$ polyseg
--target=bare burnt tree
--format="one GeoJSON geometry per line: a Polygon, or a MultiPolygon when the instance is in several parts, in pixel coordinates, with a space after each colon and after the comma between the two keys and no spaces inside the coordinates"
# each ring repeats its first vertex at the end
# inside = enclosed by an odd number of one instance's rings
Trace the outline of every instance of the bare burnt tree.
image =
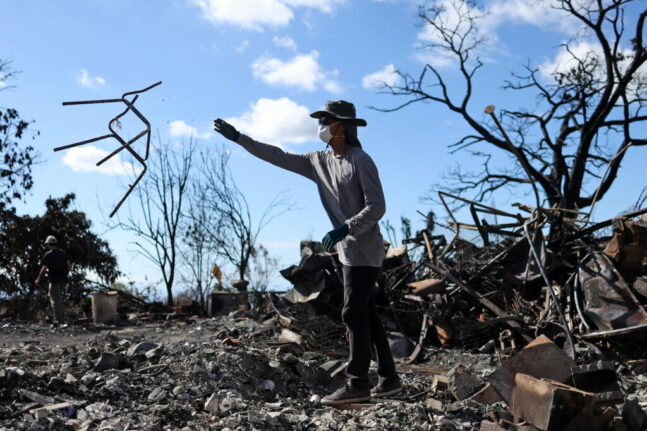
{"type": "Polygon", "coordinates": [[[250,274],[250,285],[252,290],[258,292],[266,292],[271,282],[275,279],[278,274],[277,269],[279,268],[280,260],[276,257],[271,255],[267,249],[262,244],[258,244],[254,249],[250,274]]]}
{"type": "Polygon", "coordinates": [[[212,214],[208,213],[205,206],[200,204],[201,194],[199,187],[195,182],[192,186],[190,203],[182,224],[183,238],[180,249],[185,266],[188,270],[187,274],[193,296],[199,303],[203,315],[207,312],[206,299],[211,290],[210,282],[214,277],[212,273],[213,266],[216,262],[216,255],[210,246],[209,239],[209,230],[214,220],[212,214]]]}
{"type": "Polygon", "coordinates": [[[256,247],[259,234],[274,218],[294,208],[285,192],[278,193],[259,216],[252,215],[247,200],[234,181],[229,166],[229,152],[222,146],[213,151],[205,152],[201,160],[200,171],[198,178],[198,188],[200,192],[198,203],[209,216],[206,232],[210,248],[219,256],[223,258],[234,267],[240,280],[245,280],[248,275],[249,267],[256,247]]]}
{"type": "MultiPolygon", "coordinates": [[[[23,120],[16,109],[2,106],[0,101],[0,210],[5,210],[10,208],[13,199],[24,199],[25,195],[33,185],[33,180],[31,170],[33,165],[37,162],[38,154],[32,145],[21,145],[20,141],[29,133],[29,127],[33,122],[23,120]]],[[[15,87],[8,82],[17,74],[11,68],[11,62],[0,58],[0,91],[5,91],[15,87]]],[[[34,132],[31,137],[35,139],[39,132],[34,132]]]]}
{"type": "Polygon", "coordinates": [[[647,60],[647,52],[643,35],[647,11],[632,0],[551,0],[543,3],[548,7],[556,8],[583,28],[576,36],[563,46],[570,57],[569,67],[553,70],[551,80],[543,79],[538,67],[528,64],[521,73],[512,73],[513,78],[504,84],[505,89],[535,94],[537,106],[515,110],[500,110],[499,119],[510,136],[511,146],[483,113],[484,106],[470,106],[476,82],[476,74],[485,64],[478,56],[487,41],[479,29],[479,21],[482,17],[472,4],[461,0],[451,0],[451,7],[436,6],[419,8],[419,17],[431,40],[424,48],[455,63],[459,74],[443,75],[438,67],[426,64],[419,75],[415,76],[399,71],[400,82],[395,85],[382,84],[386,92],[407,98],[406,102],[386,111],[394,111],[416,102],[435,102],[460,115],[471,129],[468,135],[449,146],[453,152],[463,150],[484,158],[484,171],[472,173],[462,171],[458,167],[452,175],[457,181],[450,189],[456,193],[474,193],[476,199],[481,200],[499,189],[534,183],[541,193],[545,204],[568,209],[583,209],[604,196],[616,179],[621,163],[629,148],[647,144],[643,136],[637,137],[639,123],[647,119],[644,111],[647,76],[644,65],[647,60]],[[495,166],[491,153],[494,148],[514,159],[513,167],[495,166]],[[449,81],[458,75],[465,86],[457,96],[449,81]],[[574,47],[584,40],[595,47],[584,53],[574,47]],[[630,16],[632,20],[632,28],[624,25],[630,16]],[[626,12],[632,6],[634,13],[626,12]]]}
{"type": "Polygon", "coordinates": [[[129,212],[126,220],[117,219],[117,223],[113,225],[135,234],[138,239],[134,242],[136,252],[154,264],[160,270],[167,293],[167,303],[173,306],[173,286],[176,279],[179,256],[179,244],[182,239],[181,224],[193,161],[194,144],[191,140],[176,149],[170,144],[159,143],[159,148],[152,150],[147,174],[133,191],[133,195],[129,201],[129,212]]]}

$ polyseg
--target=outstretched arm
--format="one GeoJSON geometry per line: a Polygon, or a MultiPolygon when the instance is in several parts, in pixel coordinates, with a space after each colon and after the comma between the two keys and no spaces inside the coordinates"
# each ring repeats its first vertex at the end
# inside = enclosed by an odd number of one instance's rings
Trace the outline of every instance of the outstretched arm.
{"type": "Polygon", "coordinates": [[[226,138],[235,142],[240,145],[253,155],[276,166],[304,176],[314,181],[314,176],[311,162],[308,156],[304,154],[298,154],[287,152],[278,147],[258,142],[247,136],[239,133],[233,126],[221,119],[214,120],[214,129],[220,133],[226,138]]]}

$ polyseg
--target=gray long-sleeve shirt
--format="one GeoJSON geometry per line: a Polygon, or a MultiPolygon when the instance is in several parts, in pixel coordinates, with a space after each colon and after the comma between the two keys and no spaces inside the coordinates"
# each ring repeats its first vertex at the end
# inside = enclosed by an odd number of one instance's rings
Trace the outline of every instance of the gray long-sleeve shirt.
{"type": "Polygon", "coordinates": [[[349,227],[349,235],[336,246],[341,263],[350,266],[365,266],[380,267],[385,254],[383,241],[378,222],[385,213],[385,202],[377,168],[368,154],[358,147],[354,147],[341,156],[337,156],[331,151],[318,151],[301,154],[287,152],[278,147],[258,142],[245,135],[241,134],[236,142],[255,156],[277,166],[304,176],[316,183],[321,201],[334,227],[346,222],[349,227]]]}

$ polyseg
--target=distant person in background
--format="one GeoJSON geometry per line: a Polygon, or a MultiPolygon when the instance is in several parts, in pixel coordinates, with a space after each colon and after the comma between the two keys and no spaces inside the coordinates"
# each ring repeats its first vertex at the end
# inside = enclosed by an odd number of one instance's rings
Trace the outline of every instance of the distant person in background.
{"type": "Polygon", "coordinates": [[[48,275],[50,280],[48,293],[53,313],[53,323],[57,325],[63,322],[64,317],[61,294],[67,282],[67,277],[68,273],[71,269],[71,264],[67,252],[57,247],[57,240],[54,236],[50,235],[46,238],[45,243],[50,250],[44,254],[42,267],[34,284],[39,288],[40,282],[46,271],[49,271],[48,275]]]}

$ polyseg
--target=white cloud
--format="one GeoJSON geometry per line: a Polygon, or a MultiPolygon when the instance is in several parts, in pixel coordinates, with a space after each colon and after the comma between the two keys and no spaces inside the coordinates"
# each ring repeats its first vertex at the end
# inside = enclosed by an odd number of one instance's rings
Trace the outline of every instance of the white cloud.
{"type": "Polygon", "coordinates": [[[578,22],[573,16],[551,6],[550,2],[533,0],[496,0],[488,8],[489,14],[483,18],[484,32],[492,31],[502,25],[507,25],[511,23],[521,24],[526,23],[545,29],[549,29],[571,33],[576,30],[578,22]]]}
{"type": "Polygon", "coordinates": [[[295,87],[308,91],[314,91],[319,88],[322,87],[331,92],[336,93],[341,92],[341,85],[328,77],[333,76],[337,76],[338,72],[336,70],[331,72],[324,72],[318,62],[319,53],[315,49],[308,54],[304,54],[298,55],[290,60],[285,62],[279,59],[263,56],[253,62],[252,67],[254,77],[258,78],[271,85],[281,85],[295,87]]]}
{"type": "Polygon", "coordinates": [[[264,26],[269,26],[278,27],[287,25],[293,17],[293,11],[280,0],[194,0],[193,3],[200,7],[205,18],[214,24],[232,24],[249,29],[260,30],[264,26]]]}
{"type": "Polygon", "coordinates": [[[344,4],[346,0],[283,0],[285,4],[290,6],[311,8],[320,10],[321,12],[328,13],[332,13],[334,10],[334,6],[337,5],[344,4]]]}
{"type": "Polygon", "coordinates": [[[77,78],[77,82],[82,86],[88,88],[94,88],[98,85],[105,85],[106,81],[101,77],[90,77],[86,69],[81,69],[81,75],[77,78]]]}
{"type": "Polygon", "coordinates": [[[137,174],[141,171],[141,167],[122,161],[119,154],[112,157],[100,166],[96,166],[97,162],[109,154],[108,152],[91,145],[86,145],[81,147],[75,147],[68,150],[62,159],[63,163],[78,172],[98,172],[107,175],[126,175],[137,174]]]}
{"type": "Polygon", "coordinates": [[[294,18],[294,7],[300,7],[318,10],[324,13],[333,13],[335,5],[342,4],[347,0],[190,0],[201,9],[204,17],[215,25],[222,24],[230,24],[239,26],[243,28],[261,31],[263,27],[284,27],[294,18]]]}
{"type": "Polygon", "coordinates": [[[292,50],[295,51],[297,50],[297,45],[295,41],[291,38],[286,36],[287,37],[282,37],[274,36],[273,39],[274,44],[280,47],[284,47],[292,50]]]}
{"type": "Polygon", "coordinates": [[[171,137],[190,137],[202,139],[208,139],[212,136],[211,132],[206,132],[202,134],[198,133],[197,129],[187,124],[181,120],[172,121],[169,125],[169,133],[171,137]]]}
{"type": "MultiPolygon", "coordinates": [[[[477,30],[471,32],[464,44],[469,45],[478,40],[482,40],[479,55],[486,55],[488,51],[492,50],[498,41],[497,31],[499,27],[513,23],[517,25],[524,24],[529,24],[545,30],[561,31],[570,34],[577,30],[577,21],[571,16],[550,6],[549,2],[534,0],[494,0],[484,7],[480,8],[465,0],[439,0],[431,3],[443,10],[437,22],[441,23],[444,28],[456,30],[458,35],[464,34],[468,27],[468,21],[460,18],[468,16],[477,17],[477,30]]],[[[454,66],[456,62],[455,55],[441,48],[445,43],[437,30],[427,24],[417,35],[420,45],[425,47],[432,46],[431,50],[424,51],[417,54],[418,60],[439,68],[454,66]]],[[[458,37],[454,40],[459,43],[458,37]]]]}
{"type": "Polygon", "coordinates": [[[436,49],[432,51],[421,51],[416,53],[415,58],[422,63],[428,64],[437,68],[450,68],[456,64],[456,57],[449,52],[436,49]]]}
{"type": "MultiPolygon", "coordinates": [[[[587,41],[581,41],[577,43],[569,44],[568,50],[563,45],[552,60],[547,60],[538,66],[539,72],[543,79],[552,81],[554,73],[567,73],[569,70],[578,68],[578,62],[582,60],[592,60],[598,58],[599,64],[596,69],[596,78],[602,82],[606,81],[605,77],[606,72],[604,64],[604,54],[601,46],[587,41]]],[[[633,92],[637,91],[642,92],[642,87],[638,87],[636,83],[644,81],[647,76],[647,65],[643,65],[636,73],[641,79],[634,80],[628,85],[628,90],[633,92]]],[[[620,70],[624,72],[635,56],[635,52],[629,49],[620,50],[623,59],[617,63],[620,70]]]]}
{"type": "Polygon", "coordinates": [[[553,72],[565,73],[570,69],[577,66],[577,62],[576,58],[584,59],[588,55],[599,57],[602,55],[602,51],[600,47],[586,42],[582,42],[570,47],[570,52],[567,51],[565,47],[561,48],[553,60],[545,60],[539,67],[540,74],[546,79],[550,78],[553,72]]]}
{"type": "Polygon", "coordinates": [[[239,45],[235,47],[235,50],[240,53],[246,51],[250,44],[251,43],[247,40],[242,41],[239,45]]]}
{"type": "MultiPolygon", "coordinates": [[[[439,27],[456,32],[454,43],[456,45],[460,44],[459,36],[466,33],[469,25],[468,21],[463,17],[475,17],[483,15],[483,11],[476,6],[472,6],[464,0],[440,0],[433,3],[435,7],[440,8],[443,12],[439,14],[435,21],[439,27]]],[[[427,23],[417,35],[418,40],[421,46],[426,47],[431,47],[431,50],[426,50],[418,53],[417,58],[421,61],[439,68],[452,66],[456,62],[455,57],[451,52],[442,48],[446,43],[440,32],[427,23]]],[[[477,32],[472,31],[466,41],[466,45],[471,45],[475,40],[481,38],[485,35],[483,26],[488,26],[481,23],[477,32]]]]}
{"type": "Polygon", "coordinates": [[[242,132],[262,141],[278,145],[285,143],[301,143],[316,139],[316,123],[310,118],[308,109],[287,98],[283,97],[279,99],[272,99],[262,98],[250,105],[250,110],[239,117],[226,119],[242,132]]]}
{"type": "Polygon", "coordinates": [[[397,85],[400,81],[400,76],[396,72],[395,66],[393,64],[389,64],[381,70],[377,72],[365,75],[362,80],[362,84],[364,88],[368,89],[372,89],[381,88],[385,85],[389,86],[393,86],[397,85]]]}

